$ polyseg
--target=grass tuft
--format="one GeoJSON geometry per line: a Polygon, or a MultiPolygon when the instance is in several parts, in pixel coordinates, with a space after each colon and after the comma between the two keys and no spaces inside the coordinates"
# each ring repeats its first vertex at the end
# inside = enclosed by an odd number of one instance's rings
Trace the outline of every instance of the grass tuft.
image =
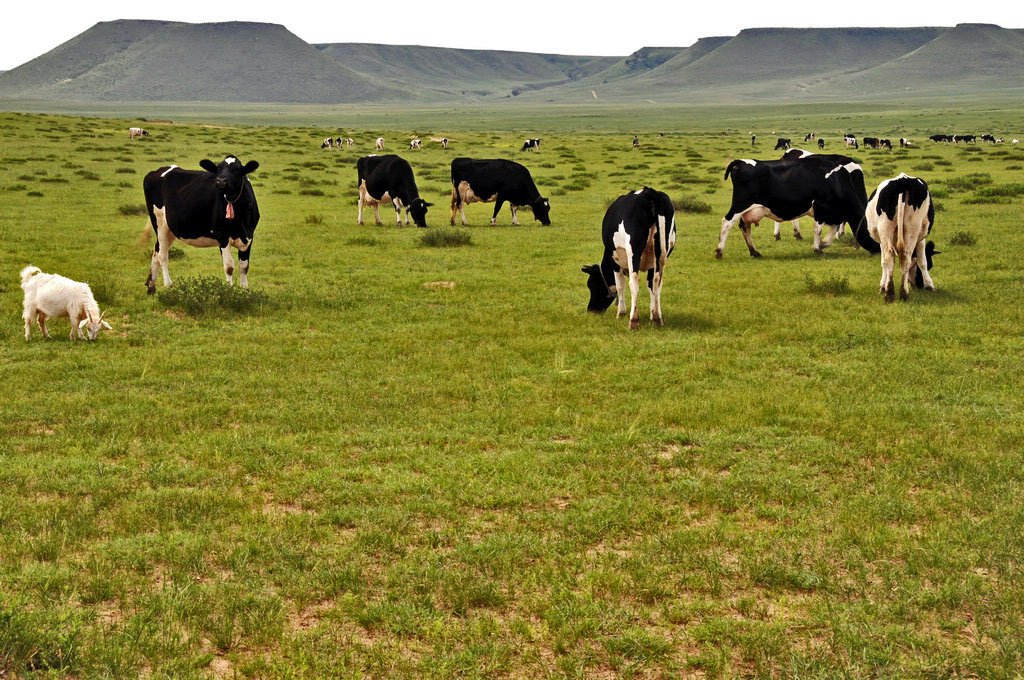
{"type": "Polygon", "coordinates": [[[122,204],[117,208],[121,215],[128,216],[138,216],[147,214],[147,209],[145,205],[137,204],[122,204]]]}
{"type": "Polygon", "coordinates": [[[463,230],[448,228],[436,228],[429,229],[420,236],[419,240],[421,245],[428,247],[458,247],[471,245],[471,236],[469,232],[463,230]]]}
{"type": "Polygon", "coordinates": [[[978,240],[972,232],[964,231],[957,231],[952,236],[950,240],[951,245],[958,246],[974,246],[978,240]]]}
{"type": "Polygon", "coordinates": [[[838,296],[845,295],[850,292],[850,288],[848,276],[844,274],[832,273],[826,274],[819,280],[809,273],[804,275],[805,285],[808,292],[819,295],[838,296]]]}
{"type": "Polygon", "coordinates": [[[257,290],[246,290],[238,286],[233,286],[214,277],[191,277],[178,280],[174,285],[159,292],[159,299],[164,305],[177,308],[193,316],[198,316],[217,311],[227,311],[237,313],[250,313],[261,310],[267,306],[269,302],[267,294],[257,290]]]}
{"type": "Polygon", "coordinates": [[[678,212],[682,212],[702,214],[710,214],[713,210],[713,206],[709,203],[701,200],[693,196],[687,195],[683,195],[672,200],[674,209],[678,212]]]}

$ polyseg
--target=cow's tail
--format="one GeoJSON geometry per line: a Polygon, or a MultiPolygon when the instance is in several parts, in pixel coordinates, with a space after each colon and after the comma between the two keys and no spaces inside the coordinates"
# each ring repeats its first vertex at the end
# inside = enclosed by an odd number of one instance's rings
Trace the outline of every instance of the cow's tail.
{"type": "Polygon", "coordinates": [[[903,192],[899,194],[896,210],[897,232],[897,238],[896,245],[897,255],[902,258],[905,244],[904,231],[904,213],[908,198],[908,192],[903,192]]]}
{"type": "Polygon", "coordinates": [[[41,270],[37,267],[29,265],[22,269],[20,273],[21,281],[21,287],[24,288],[28,285],[28,283],[35,274],[41,273],[41,270]]]}

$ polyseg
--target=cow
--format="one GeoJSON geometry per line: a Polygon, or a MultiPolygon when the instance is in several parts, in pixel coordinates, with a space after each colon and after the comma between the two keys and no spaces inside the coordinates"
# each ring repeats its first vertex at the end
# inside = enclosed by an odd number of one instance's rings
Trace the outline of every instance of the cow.
{"type": "Polygon", "coordinates": [[[996,143],[996,139],[993,135],[989,134],[982,134],[981,137],[982,142],[990,142],[994,144],[996,143]]]}
{"type": "Polygon", "coordinates": [[[445,137],[440,140],[440,143],[443,149],[447,149],[448,147],[449,139],[445,137]]]}
{"type": "Polygon", "coordinates": [[[256,197],[248,176],[260,166],[254,159],[244,164],[234,155],[228,155],[218,165],[207,159],[200,161],[201,171],[186,170],[174,165],[162,167],[147,174],[142,182],[150,224],[157,237],[146,286],[149,294],[155,293],[158,265],[162,270],[164,286],[172,285],[168,270],[169,247],[175,238],[195,247],[219,247],[228,284],[233,284],[234,261],[230,248],[234,247],[238,250],[239,282],[243,288],[248,288],[247,276],[254,232],[260,218],[256,197]]]}
{"type": "Polygon", "coordinates": [[[929,137],[934,143],[943,142],[953,142],[954,140],[953,136],[944,134],[934,134],[929,137]]]}
{"type": "Polygon", "coordinates": [[[900,293],[901,300],[908,300],[912,269],[916,265],[925,289],[936,290],[928,270],[929,264],[926,240],[934,222],[934,207],[926,183],[921,179],[902,173],[897,177],[883,181],[869,198],[865,211],[867,231],[871,238],[880,244],[882,272],[880,290],[887,302],[892,302],[895,298],[893,275],[895,257],[899,257],[902,271],[900,293]]]}
{"type": "Polygon", "coordinates": [[[422,149],[422,144],[420,139],[414,139],[410,141],[410,150],[418,149],[422,149]]]}
{"type": "Polygon", "coordinates": [[[825,142],[823,138],[818,138],[817,143],[818,148],[822,151],[825,147],[825,142]]]}
{"type": "Polygon", "coordinates": [[[661,295],[665,262],[677,242],[672,200],[665,193],[646,187],[616,198],[606,212],[602,225],[603,256],[600,263],[583,267],[582,271],[587,274],[590,297],[588,312],[600,314],[618,299],[617,317],[626,314],[625,291],[627,277],[631,296],[629,329],[639,328],[638,298],[639,292],[639,272],[647,270],[647,283],[651,298],[650,311],[652,324],[663,326],[661,295]]]}
{"type": "Polygon", "coordinates": [[[751,145],[753,148],[756,144],[756,136],[755,134],[751,134],[751,145]]]}
{"type": "Polygon", "coordinates": [[[910,140],[906,138],[901,137],[899,141],[901,149],[902,148],[908,148],[912,146],[912,144],[910,140]]]}
{"type": "Polygon", "coordinates": [[[803,141],[806,142],[815,139],[815,135],[812,131],[811,133],[806,133],[803,141]]]}
{"type": "Polygon", "coordinates": [[[888,150],[892,150],[891,140],[887,139],[879,139],[879,148],[883,148],[888,150]]]}
{"type": "Polygon", "coordinates": [[[135,137],[144,136],[149,136],[150,133],[144,129],[136,127],[129,127],[129,138],[131,142],[135,137]]]}
{"type": "Polygon", "coordinates": [[[526,151],[539,150],[541,140],[538,138],[533,139],[526,139],[520,151],[526,151]]]}
{"type": "Polygon", "coordinates": [[[859,146],[857,142],[856,137],[848,133],[844,133],[844,144],[845,148],[853,148],[857,149],[859,146]]]}
{"type": "Polygon", "coordinates": [[[639,139],[637,135],[635,135],[633,139],[632,144],[633,148],[638,148],[640,147],[640,143],[639,139]]]}
{"type": "Polygon", "coordinates": [[[427,228],[425,217],[427,210],[432,204],[427,202],[419,196],[412,169],[408,162],[396,155],[386,155],[382,156],[370,155],[357,160],[358,198],[358,224],[363,225],[363,206],[368,205],[374,207],[376,224],[382,225],[379,210],[380,203],[392,202],[396,211],[396,225],[402,225],[401,209],[405,209],[405,225],[408,226],[410,214],[417,227],[427,228]]]}
{"type": "Polygon", "coordinates": [[[976,144],[977,140],[976,135],[970,134],[965,135],[953,135],[953,141],[956,145],[960,142],[976,144]]]}
{"type": "Polygon", "coordinates": [[[541,196],[527,168],[518,163],[503,159],[476,159],[461,157],[453,160],[451,164],[452,191],[450,224],[454,226],[456,211],[460,214],[463,226],[469,226],[464,213],[464,205],[476,202],[496,202],[490,225],[495,227],[498,214],[506,200],[510,205],[514,225],[519,226],[516,212],[518,207],[529,206],[532,210],[535,218],[544,226],[550,226],[549,212],[550,206],[548,199],[541,196]]]}
{"type": "Polygon", "coordinates": [[[345,142],[344,138],[339,137],[335,139],[335,148],[340,149],[341,149],[345,142]]]}
{"type": "Polygon", "coordinates": [[[791,149],[791,139],[785,138],[778,138],[776,146],[775,145],[774,150],[785,149],[791,149]]]}
{"type": "Polygon", "coordinates": [[[873,253],[878,252],[878,247],[861,228],[866,200],[862,168],[850,158],[833,154],[808,154],[801,157],[789,157],[771,161],[740,159],[731,162],[725,172],[725,179],[732,178],[733,190],[731,207],[722,221],[719,244],[715,252],[716,258],[721,258],[728,232],[738,221],[752,257],[761,257],[752,240],[750,227],[766,217],[778,222],[794,220],[807,214],[815,220],[814,251],[821,255],[823,246],[829,246],[842,223],[849,222],[859,245],[873,253]],[[821,227],[828,224],[832,230],[825,243],[821,243],[821,227]]]}
{"type": "Polygon", "coordinates": [[[874,137],[863,137],[863,145],[867,148],[879,149],[879,139],[874,137]]]}
{"type": "Polygon", "coordinates": [[[334,142],[333,138],[329,137],[322,141],[321,149],[330,148],[334,147],[334,142]]]}
{"type": "Polygon", "coordinates": [[[379,136],[376,140],[375,145],[375,150],[379,151],[384,149],[384,138],[380,137],[379,136]]]}

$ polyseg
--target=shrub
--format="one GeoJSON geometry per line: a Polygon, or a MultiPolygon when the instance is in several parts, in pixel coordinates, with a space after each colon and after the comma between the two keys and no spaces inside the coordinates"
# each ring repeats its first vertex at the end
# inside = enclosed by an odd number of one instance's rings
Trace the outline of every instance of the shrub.
{"type": "Polygon", "coordinates": [[[116,168],[115,173],[122,174],[135,174],[138,172],[134,168],[126,167],[116,168]]]}
{"type": "Polygon", "coordinates": [[[692,213],[707,214],[712,212],[713,208],[711,204],[689,195],[684,195],[672,200],[674,209],[679,212],[687,212],[692,213]]]}
{"type": "Polygon", "coordinates": [[[42,197],[45,195],[41,192],[37,191],[30,191],[25,195],[35,197],[42,197]]]}
{"type": "Polygon", "coordinates": [[[951,245],[958,246],[972,246],[976,244],[976,237],[972,232],[960,231],[956,231],[952,236],[950,240],[951,245]]]}
{"type": "Polygon", "coordinates": [[[926,172],[934,170],[934,165],[931,163],[920,163],[911,166],[911,170],[917,171],[926,172]]]}
{"type": "Polygon", "coordinates": [[[326,195],[323,191],[319,189],[301,189],[299,192],[300,195],[307,196],[321,197],[326,195]]]}
{"type": "Polygon", "coordinates": [[[309,225],[321,225],[324,220],[323,216],[318,214],[310,214],[305,217],[305,223],[309,225]]]}
{"type": "Polygon", "coordinates": [[[137,204],[123,204],[118,207],[118,211],[125,216],[135,216],[147,214],[147,209],[145,205],[137,204]]]}
{"type": "Polygon", "coordinates": [[[978,195],[989,197],[995,196],[1004,197],[1016,197],[1024,194],[1024,183],[1011,183],[988,187],[984,187],[978,191],[978,195]]]}
{"type": "Polygon", "coordinates": [[[259,311],[268,305],[268,296],[260,291],[243,289],[239,286],[234,286],[214,277],[191,277],[180,279],[172,286],[161,290],[158,295],[160,302],[168,306],[176,307],[191,315],[196,316],[219,310],[241,313],[259,311]]]}
{"type": "Polygon", "coordinates": [[[419,238],[421,245],[428,247],[457,247],[471,245],[471,236],[469,232],[463,230],[448,228],[436,228],[425,231],[419,238]]]}
{"type": "Polygon", "coordinates": [[[841,274],[827,274],[818,280],[810,274],[804,274],[805,285],[809,293],[834,296],[844,295],[850,293],[848,276],[841,274]]]}

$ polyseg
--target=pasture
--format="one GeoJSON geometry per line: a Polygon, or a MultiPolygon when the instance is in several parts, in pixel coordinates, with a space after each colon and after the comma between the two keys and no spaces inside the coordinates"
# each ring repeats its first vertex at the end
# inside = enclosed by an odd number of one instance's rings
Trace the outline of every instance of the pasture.
{"type": "Polygon", "coordinates": [[[1022,188],[1024,109],[971,112],[968,132],[994,132],[1005,145],[933,145],[925,136],[968,127],[932,111],[846,114],[813,108],[795,123],[760,112],[758,127],[741,123],[741,110],[647,130],[623,108],[590,126],[523,129],[515,116],[403,118],[391,127],[176,124],[32,114],[0,115],[0,677],[73,678],[613,678],[1019,678],[1024,662],[1024,286],[1021,269],[1022,188]],[[868,191],[903,170],[927,180],[937,203],[935,293],[913,289],[908,303],[882,303],[879,259],[854,249],[849,234],[819,257],[811,251],[812,220],[802,219],[803,242],[784,224],[778,243],[767,220],[752,231],[763,258],[755,261],[734,229],[720,261],[712,257],[732,187],[721,175],[733,157],[775,158],[774,139],[815,131],[835,154],[843,130],[916,142],[912,149],[851,151],[864,168],[868,191]],[[190,169],[230,153],[262,165],[251,177],[263,217],[255,233],[249,277],[252,294],[233,305],[210,304],[223,273],[217,251],[175,244],[169,266],[179,296],[144,294],[154,236],[142,211],[144,173],[171,162],[190,169]],[[490,228],[492,204],[467,206],[469,245],[443,249],[420,244],[421,229],[395,226],[392,206],[381,206],[385,226],[356,226],[355,162],[379,135],[413,166],[432,228],[448,224],[452,157],[509,158],[525,164],[551,204],[552,227],[542,227],[523,209],[514,228],[507,206],[490,228]],[[678,243],[666,266],[662,329],[650,326],[644,288],[639,331],[614,315],[588,316],[584,266],[600,261],[600,220],[612,198],[646,184],[676,199],[678,243]],[[51,341],[23,338],[18,271],[29,264],[89,283],[114,330],[93,343],[68,341],[66,319],[50,323],[51,341]],[[319,149],[327,135],[356,138],[354,149],[319,149]],[[525,136],[543,138],[540,152],[519,153],[525,136]],[[127,128],[139,123],[152,135],[129,143],[127,128]],[[451,137],[448,151],[426,139],[451,137]]]}

